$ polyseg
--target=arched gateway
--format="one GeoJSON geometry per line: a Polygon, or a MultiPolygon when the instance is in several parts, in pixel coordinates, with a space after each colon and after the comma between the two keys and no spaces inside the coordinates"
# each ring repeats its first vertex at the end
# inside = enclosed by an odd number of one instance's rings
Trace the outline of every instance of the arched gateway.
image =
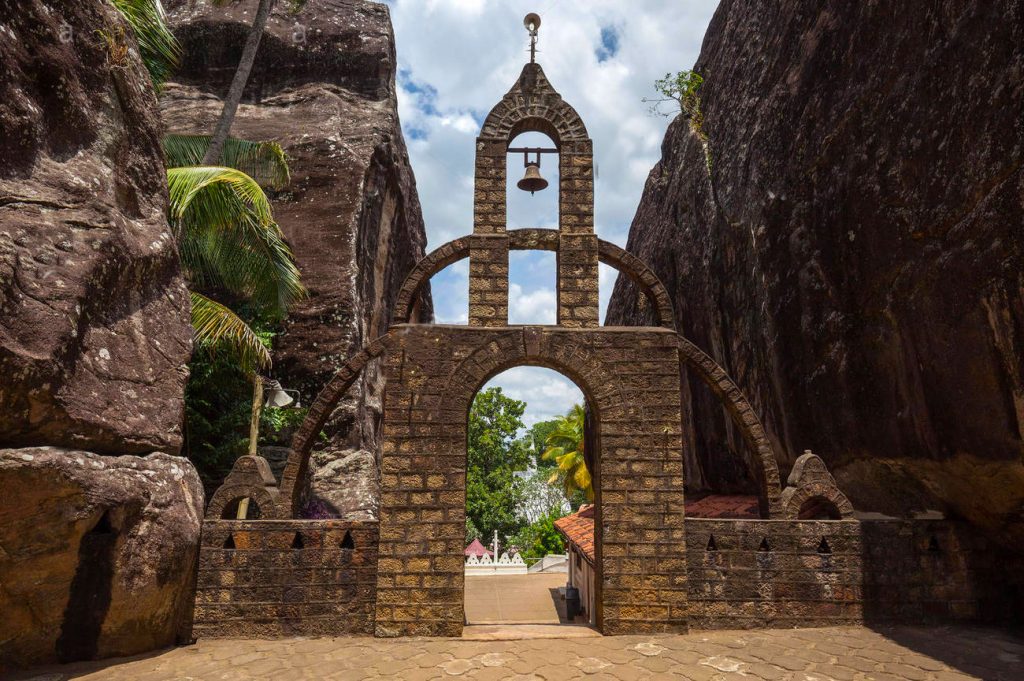
{"type": "MultiPolygon", "coordinates": [[[[539,365],[565,373],[584,391],[596,425],[595,483],[596,625],[606,634],[686,630],[697,598],[708,608],[723,595],[707,584],[689,585],[688,552],[716,543],[702,536],[688,543],[684,509],[680,393],[680,363],[702,378],[719,398],[760,462],[761,510],[765,518],[793,518],[821,495],[847,518],[852,511],[816,457],[800,469],[812,471],[803,487],[782,493],[776,459],[764,430],[742,393],[719,365],[676,332],[670,298],[652,271],[632,255],[595,237],[592,143],[578,114],[551,86],[539,64],[531,62],[486,119],[477,143],[473,234],[444,245],[420,261],[401,288],[391,329],[348,361],[317,397],[294,440],[280,485],[260,457],[242,457],[210,503],[204,530],[196,610],[196,632],[208,635],[257,635],[375,633],[380,636],[461,634],[463,620],[467,415],[474,395],[489,378],[516,365],[539,365]],[[374,359],[383,362],[386,380],[378,521],[299,520],[311,449],[325,422],[365,365],[374,359]],[[558,153],[559,169],[559,230],[506,230],[506,156],[558,153]],[[552,326],[508,325],[508,250],[554,250],[557,255],[558,323],[552,326]],[[468,325],[416,324],[418,293],[434,273],[467,256],[470,261],[468,325]],[[659,327],[600,327],[598,321],[598,261],[613,265],[638,285],[659,327]],[[554,150],[509,150],[512,139],[527,130],[545,133],[554,142],[554,150]],[[260,521],[226,520],[245,498],[260,508],[260,521]]],[[[736,621],[753,621],[744,610],[736,621]]]]}

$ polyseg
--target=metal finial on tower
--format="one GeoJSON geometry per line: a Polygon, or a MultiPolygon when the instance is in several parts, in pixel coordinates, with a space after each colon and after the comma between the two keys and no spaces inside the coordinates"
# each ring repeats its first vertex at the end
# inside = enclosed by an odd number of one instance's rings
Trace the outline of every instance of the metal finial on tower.
{"type": "Polygon", "coordinates": [[[530,36],[530,45],[531,63],[535,62],[536,49],[538,30],[541,24],[541,17],[536,13],[528,13],[524,19],[524,24],[530,36]]]}

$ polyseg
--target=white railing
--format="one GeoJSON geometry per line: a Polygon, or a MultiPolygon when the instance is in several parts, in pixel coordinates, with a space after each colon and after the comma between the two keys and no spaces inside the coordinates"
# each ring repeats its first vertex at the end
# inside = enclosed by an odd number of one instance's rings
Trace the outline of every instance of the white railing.
{"type": "Polygon", "coordinates": [[[475,576],[528,574],[526,563],[518,552],[510,558],[507,552],[502,554],[498,560],[494,562],[488,554],[481,557],[473,556],[468,557],[465,564],[465,574],[475,576]]]}

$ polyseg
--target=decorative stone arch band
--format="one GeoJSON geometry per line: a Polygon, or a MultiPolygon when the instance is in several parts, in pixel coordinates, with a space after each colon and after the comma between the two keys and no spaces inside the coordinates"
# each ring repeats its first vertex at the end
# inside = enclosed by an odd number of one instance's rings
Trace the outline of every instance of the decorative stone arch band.
{"type": "MultiPolygon", "coordinates": [[[[599,261],[611,266],[626,275],[645,296],[654,312],[658,326],[675,330],[673,306],[667,290],[654,273],[645,263],[618,246],[603,240],[598,240],[599,261]]],[[[471,237],[463,237],[447,243],[422,258],[406,278],[399,293],[395,308],[395,324],[409,323],[419,292],[433,276],[450,265],[471,255],[471,237]]],[[[510,250],[536,250],[557,251],[559,247],[559,231],[552,229],[521,229],[508,232],[510,250]]]]}
{"type": "Polygon", "coordinates": [[[381,356],[393,342],[394,332],[390,331],[368,344],[341,367],[320,392],[311,406],[300,428],[293,438],[281,482],[278,504],[280,517],[299,517],[300,490],[299,483],[305,479],[312,446],[339,402],[369,362],[381,356]]]}
{"type": "Polygon", "coordinates": [[[680,358],[690,369],[694,371],[724,405],[735,425],[739,428],[746,443],[756,454],[761,464],[760,499],[762,516],[774,519],[786,517],[781,500],[781,483],[777,460],[770,442],[759,419],[741,390],[722,367],[713,359],[680,334],[679,339],[680,358]]]}

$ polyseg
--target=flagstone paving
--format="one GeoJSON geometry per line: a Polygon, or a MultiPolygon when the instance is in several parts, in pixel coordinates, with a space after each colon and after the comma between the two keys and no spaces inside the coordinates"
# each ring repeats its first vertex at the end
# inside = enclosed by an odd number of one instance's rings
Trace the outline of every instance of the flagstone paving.
{"type": "Polygon", "coordinates": [[[1024,677],[1024,636],[1000,630],[963,627],[903,627],[883,628],[844,627],[838,628],[758,631],[695,632],[683,636],[611,637],[477,641],[450,639],[385,639],[359,638],[264,640],[209,640],[139,658],[79,664],[34,671],[16,678],[55,681],[70,679],[125,681],[227,681],[312,679],[335,680],[392,678],[413,681],[432,679],[510,679],[529,680],[602,679],[626,681],[669,678],[696,681],[968,681],[1021,681],[1024,677]]]}

